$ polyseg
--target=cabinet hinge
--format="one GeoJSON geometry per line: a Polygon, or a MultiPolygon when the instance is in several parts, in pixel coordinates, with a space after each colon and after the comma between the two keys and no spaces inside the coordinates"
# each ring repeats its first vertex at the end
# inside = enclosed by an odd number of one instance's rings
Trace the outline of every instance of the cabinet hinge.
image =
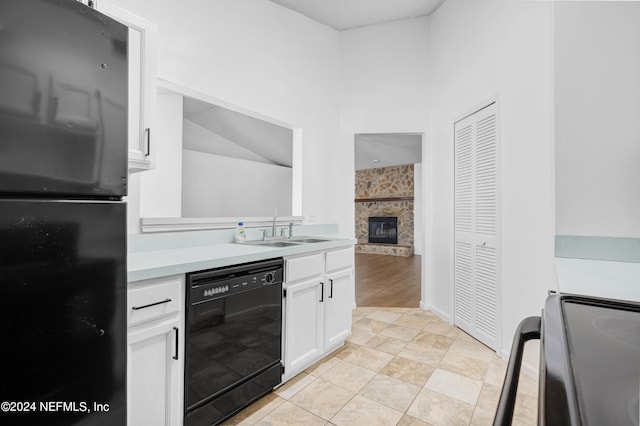
{"type": "Polygon", "coordinates": [[[283,291],[283,298],[286,298],[287,296],[287,291],[285,288],[283,291]]]}

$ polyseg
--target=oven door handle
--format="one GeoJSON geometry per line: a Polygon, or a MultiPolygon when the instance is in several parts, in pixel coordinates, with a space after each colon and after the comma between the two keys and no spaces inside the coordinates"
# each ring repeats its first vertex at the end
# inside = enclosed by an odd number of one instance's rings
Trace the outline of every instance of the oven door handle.
{"type": "Polygon", "coordinates": [[[515,334],[504,381],[493,425],[498,426],[511,425],[515,404],[522,359],[525,343],[530,340],[540,339],[541,331],[541,316],[528,317],[521,321],[515,334]]]}

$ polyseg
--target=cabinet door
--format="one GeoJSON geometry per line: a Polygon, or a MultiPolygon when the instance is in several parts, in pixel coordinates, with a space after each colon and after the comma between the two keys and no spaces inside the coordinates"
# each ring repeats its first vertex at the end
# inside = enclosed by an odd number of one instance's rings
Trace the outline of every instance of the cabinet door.
{"type": "Polygon", "coordinates": [[[352,314],[351,304],[352,300],[351,290],[352,286],[353,274],[352,269],[342,271],[326,275],[325,294],[325,299],[326,303],[325,310],[324,337],[325,349],[332,349],[332,346],[341,345],[351,332],[352,314]]]}
{"type": "Polygon", "coordinates": [[[323,353],[323,311],[324,305],[323,290],[324,284],[318,279],[311,279],[287,286],[286,292],[285,309],[286,321],[284,358],[285,368],[285,376],[289,377],[308,366],[323,353]]]}
{"type": "Polygon", "coordinates": [[[129,27],[128,60],[129,78],[128,132],[129,152],[129,170],[138,171],[152,168],[155,154],[152,143],[154,135],[153,130],[153,123],[156,98],[156,44],[157,26],[151,22],[113,4],[106,0],[97,1],[98,10],[129,27]]]}
{"type": "Polygon", "coordinates": [[[176,426],[181,424],[180,396],[178,391],[181,386],[179,370],[179,363],[183,362],[179,350],[183,336],[179,333],[180,321],[178,317],[171,320],[155,322],[128,334],[128,420],[126,424],[140,426],[176,426]]]}

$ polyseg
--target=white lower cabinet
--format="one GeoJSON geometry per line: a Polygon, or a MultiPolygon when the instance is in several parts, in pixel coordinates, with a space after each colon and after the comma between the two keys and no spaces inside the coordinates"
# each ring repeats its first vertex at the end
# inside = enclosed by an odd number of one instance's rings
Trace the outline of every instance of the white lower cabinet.
{"type": "Polygon", "coordinates": [[[287,288],[285,307],[286,329],[285,334],[285,374],[304,369],[323,354],[323,320],[324,316],[323,305],[319,303],[321,291],[321,282],[317,279],[305,280],[287,288]]]}
{"type": "Polygon", "coordinates": [[[327,274],[326,279],[328,287],[325,307],[324,336],[325,347],[332,348],[341,345],[351,333],[352,315],[351,291],[353,279],[353,270],[349,269],[341,272],[327,274]]]}
{"type": "Polygon", "coordinates": [[[178,399],[177,392],[180,384],[179,370],[175,364],[181,359],[173,359],[177,352],[176,341],[179,337],[180,321],[175,319],[161,322],[128,334],[128,358],[129,380],[128,395],[129,399],[128,410],[129,416],[128,425],[144,426],[161,425],[174,425],[181,424],[178,420],[179,411],[177,407],[178,399]]]}
{"type": "Polygon", "coordinates": [[[128,396],[128,426],[182,426],[183,409],[184,323],[184,275],[152,280],[129,283],[128,300],[128,352],[127,356],[128,396]]]}
{"type": "Polygon", "coordinates": [[[284,322],[284,342],[283,355],[285,370],[283,382],[291,378],[315,362],[342,345],[351,332],[351,319],[354,287],[353,276],[353,248],[327,251],[285,259],[285,282],[286,296],[284,302],[285,309],[284,322]]]}

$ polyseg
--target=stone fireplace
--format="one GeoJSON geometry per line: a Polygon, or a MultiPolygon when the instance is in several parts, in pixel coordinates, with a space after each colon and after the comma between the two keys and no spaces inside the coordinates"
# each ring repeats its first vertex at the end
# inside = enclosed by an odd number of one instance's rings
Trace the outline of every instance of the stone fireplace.
{"type": "Polygon", "coordinates": [[[365,253],[401,256],[413,256],[414,244],[414,164],[405,165],[361,170],[356,171],[355,227],[357,241],[355,251],[359,253],[365,253]]]}

